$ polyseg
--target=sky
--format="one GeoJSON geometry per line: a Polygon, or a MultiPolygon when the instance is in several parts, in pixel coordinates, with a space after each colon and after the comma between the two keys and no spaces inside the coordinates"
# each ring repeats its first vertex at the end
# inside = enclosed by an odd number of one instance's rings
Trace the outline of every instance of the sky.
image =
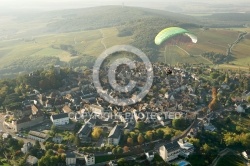
{"type": "Polygon", "coordinates": [[[184,3],[201,3],[228,4],[228,3],[232,4],[249,3],[250,5],[250,0],[210,0],[212,1],[204,0],[0,0],[0,9],[5,11],[12,10],[57,10],[61,9],[80,8],[91,7],[95,6],[116,5],[122,5],[123,3],[128,6],[136,6],[152,8],[161,8],[161,7],[174,4],[174,5],[178,4],[181,5],[184,3]]]}

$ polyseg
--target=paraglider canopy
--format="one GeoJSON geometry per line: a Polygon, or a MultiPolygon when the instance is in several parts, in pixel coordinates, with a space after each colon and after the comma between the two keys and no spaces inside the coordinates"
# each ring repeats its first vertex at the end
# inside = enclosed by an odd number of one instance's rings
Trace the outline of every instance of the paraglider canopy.
{"type": "Polygon", "coordinates": [[[187,36],[191,39],[193,43],[197,43],[197,37],[188,31],[182,28],[178,27],[169,27],[171,28],[167,28],[161,31],[155,38],[155,43],[156,45],[160,45],[164,42],[172,38],[173,37],[180,35],[185,35],[187,36]]]}

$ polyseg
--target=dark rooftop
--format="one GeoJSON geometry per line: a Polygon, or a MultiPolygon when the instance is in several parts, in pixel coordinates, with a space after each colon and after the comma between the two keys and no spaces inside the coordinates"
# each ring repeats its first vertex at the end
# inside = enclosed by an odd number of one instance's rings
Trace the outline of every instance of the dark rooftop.
{"type": "Polygon", "coordinates": [[[88,135],[91,130],[91,128],[87,123],[85,126],[84,124],[78,132],[78,134],[87,135],[88,135]]]}
{"type": "Polygon", "coordinates": [[[68,117],[68,114],[66,113],[61,113],[63,114],[52,115],[52,117],[55,121],[55,119],[59,119],[68,117]]]}
{"type": "Polygon", "coordinates": [[[73,153],[67,153],[66,156],[66,158],[75,158],[77,156],[73,153]]]}
{"type": "Polygon", "coordinates": [[[110,132],[108,138],[117,138],[121,135],[122,131],[122,127],[118,125],[116,125],[110,132]]]}
{"type": "Polygon", "coordinates": [[[168,153],[176,150],[180,148],[179,144],[175,141],[176,142],[169,143],[164,145],[166,149],[168,152],[168,153]]]}

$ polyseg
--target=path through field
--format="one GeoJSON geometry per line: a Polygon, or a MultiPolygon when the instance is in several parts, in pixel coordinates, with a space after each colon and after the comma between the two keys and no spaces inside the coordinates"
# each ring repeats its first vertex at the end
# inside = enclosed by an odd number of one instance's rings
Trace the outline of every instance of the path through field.
{"type": "Polygon", "coordinates": [[[177,45],[175,45],[175,46],[183,51],[188,55],[190,56],[190,53],[189,53],[185,50],[179,46],[177,45]]]}
{"type": "Polygon", "coordinates": [[[102,36],[101,43],[104,47],[105,51],[107,48],[107,47],[104,41],[105,37],[104,36],[103,30],[102,29],[98,30],[101,32],[102,36]]]}

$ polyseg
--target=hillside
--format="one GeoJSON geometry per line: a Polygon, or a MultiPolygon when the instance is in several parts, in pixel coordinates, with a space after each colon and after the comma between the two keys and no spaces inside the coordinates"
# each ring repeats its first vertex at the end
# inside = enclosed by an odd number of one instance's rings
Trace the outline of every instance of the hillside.
{"type": "MultiPolygon", "coordinates": [[[[249,30],[246,28],[230,29],[200,28],[209,24],[208,20],[205,25],[202,17],[196,17],[173,13],[165,11],[141,8],[114,6],[105,6],[93,8],[55,11],[40,13],[24,14],[0,16],[0,76],[7,76],[24,72],[28,72],[55,64],[59,64],[63,66],[81,67],[90,66],[96,57],[107,48],[119,44],[130,44],[135,46],[144,51],[152,61],[162,61],[165,55],[169,64],[176,64],[177,62],[184,63],[201,63],[212,64],[209,60],[200,55],[206,52],[214,52],[222,54],[226,54],[228,45],[234,42],[240,33],[249,30]],[[189,29],[192,32],[197,35],[199,43],[195,44],[178,45],[180,47],[171,47],[170,51],[166,51],[164,47],[159,47],[154,44],[154,39],[159,31],[168,26],[178,26],[189,29]]],[[[234,46],[232,51],[234,55],[234,59],[233,64],[247,66],[246,61],[248,57],[247,55],[249,39],[247,35],[241,42],[234,46]]],[[[215,25],[222,25],[219,20],[210,15],[207,19],[214,19],[215,25]]],[[[234,23],[237,22],[235,17],[234,23]]]]}

